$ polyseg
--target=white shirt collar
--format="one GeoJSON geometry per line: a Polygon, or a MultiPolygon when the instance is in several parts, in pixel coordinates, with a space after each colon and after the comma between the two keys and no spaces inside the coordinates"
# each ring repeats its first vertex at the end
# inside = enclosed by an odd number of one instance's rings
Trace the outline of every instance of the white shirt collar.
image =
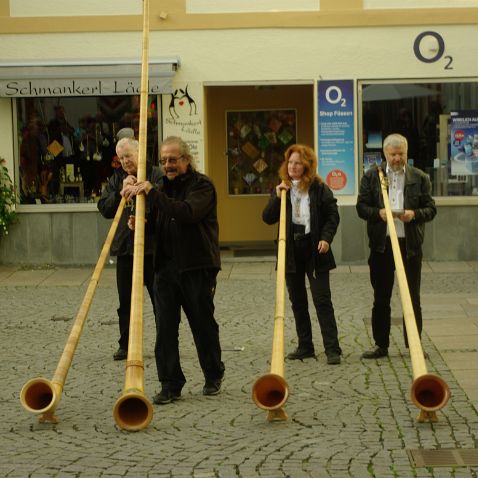
{"type": "Polygon", "coordinates": [[[406,165],[402,166],[404,167],[398,171],[394,171],[389,167],[388,162],[386,168],[386,173],[387,175],[396,174],[404,174],[406,169],[406,165]]]}

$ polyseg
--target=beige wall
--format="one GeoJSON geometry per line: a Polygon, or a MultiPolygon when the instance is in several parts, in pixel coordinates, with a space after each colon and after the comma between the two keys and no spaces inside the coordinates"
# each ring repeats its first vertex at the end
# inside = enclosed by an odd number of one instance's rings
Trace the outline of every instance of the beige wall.
{"type": "MultiPolygon", "coordinates": [[[[163,0],[160,2],[150,1],[150,27],[151,31],[162,30],[233,29],[256,28],[280,28],[376,26],[474,24],[478,23],[478,10],[474,1],[468,9],[462,7],[471,3],[443,0],[439,3],[443,8],[421,8],[421,2],[408,3],[406,8],[389,9],[385,0],[380,3],[375,2],[369,10],[362,0],[321,0],[317,11],[306,11],[194,14],[187,14],[186,0],[163,0]]],[[[62,7],[56,14],[50,11],[50,16],[44,16],[45,2],[29,0],[0,0],[0,33],[96,32],[137,31],[142,30],[141,2],[137,0],[126,7],[123,0],[115,7],[115,2],[90,2],[85,5],[80,2],[69,2],[70,6],[63,2],[62,7]],[[80,5],[84,7],[79,17],[78,10],[80,5]],[[28,3],[34,6],[29,9],[24,5],[28,3]],[[25,16],[29,10],[32,16],[25,16]],[[138,14],[130,14],[136,9],[138,14]],[[101,8],[95,5],[101,3],[101,8]]],[[[428,2],[426,6],[432,6],[437,4],[428,2]]]]}
{"type": "Polygon", "coordinates": [[[214,182],[218,193],[218,215],[220,230],[220,243],[251,241],[262,241],[273,240],[276,236],[276,227],[267,226],[262,222],[261,213],[269,197],[265,196],[228,196],[227,183],[226,131],[225,126],[226,110],[293,108],[297,110],[297,141],[314,146],[313,85],[300,85],[296,86],[288,85],[277,85],[270,89],[257,89],[252,86],[228,86],[206,87],[207,149],[208,153],[207,172],[214,182]]]}

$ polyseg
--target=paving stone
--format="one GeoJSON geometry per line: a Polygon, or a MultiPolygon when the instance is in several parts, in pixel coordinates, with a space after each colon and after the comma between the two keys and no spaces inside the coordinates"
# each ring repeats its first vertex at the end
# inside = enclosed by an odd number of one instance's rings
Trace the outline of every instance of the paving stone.
{"type": "MultiPolygon", "coordinates": [[[[184,316],[180,328],[181,361],[187,380],[182,399],[167,406],[154,406],[154,419],[148,428],[134,434],[117,428],[111,413],[124,385],[125,363],[111,360],[117,346],[116,293],[113,268],[107,269],[94,298],[57,408],[58,425],[41,424],[19,404],[19,390],[28,379],[38,376],[52,377],[89,281],[78,287],[78,282],[88,274],[81,270],[72,278],[50,270],[37,272],[31,277],[13,270],[4,271],[16,280],[9,282],[7,277],[0,282],[0,340],[2,344],[0,415],[2,419],[0,474],[10,477],[41,476],[74,477],[104,476],[149,477],[272,477],[393,478],[454,476],[477,478],[476,468],[455,468],[453,476],[411,466],[406,448],[472,448],[477,444],[478,422],[476,400],[467,393],[473,383],[458,353],[477,354],[464,335],[457,335],[454,327],[461,318],[435,316],[441,311],[464,314],[477,298],[478,270],[457,265],[431,267],[434,272],[422,274],[423,313],[434,316],[424,322],[423,346],[430,355],[426,366],[445,380],[453,394],[448,404],[437,413],[439,423],[416,423],[418,411],[409,398],[413,375],[409,352],[404,348],[401,324],[392,327],[389,359],[370,361],[360,360],[361,352],[373,345],[369,320],[372,296],[366,267],[345,267],[331,275],[332,292],[344,358],[341,366],[327,366],[315,313],[312,324],[317,360],[285,361],[284,367],[290,395],[285,407],[289,421],[267,423],[266,412],[257,408],[251,400],[251,386],[258,377],[269,372],[274,318],[275,262],[229,262],[217,279],[216,314],[219,323],[226,373],[222,394],[215,397],[202,397],[203,382],[192,337],[184,316]],[[464,376],[455,375],[460,366],[464,376]]],[[[159,389],[154,360],[155,325],[150,302],[146,299],[144,318],[144,394],[150,398],[159,389]]],[[[287,352],[297,344],[291,307],[286,298],[284,343],[287,352]]],[[[392,299],[392,316],[401,317],[399,294],[395,290],[392,299]]]]}

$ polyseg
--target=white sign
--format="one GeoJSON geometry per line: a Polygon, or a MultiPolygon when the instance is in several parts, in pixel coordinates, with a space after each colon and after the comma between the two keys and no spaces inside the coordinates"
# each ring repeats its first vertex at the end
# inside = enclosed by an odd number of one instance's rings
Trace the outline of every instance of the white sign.
{"type": "MultiPolygon", "coordinates": [[[[103,96],[126,95],[140,95],[141,78],[111,78],[95,79],[82,78],[80,79],[42,79],[0,80],[0,97],[37,97],[60,96],[103,96]]],[[[172,78],[162,77],[162,78],[149,78],[149,94],[156,95],[170,92],[172,88],[172,78]]]]}
{"type": "Polygon", "coordinates": [[[164,138],[171,136],[178,136],[188,143],[193,157],[196,169],[201,172],[205,172],[202,108],[202,83],[189,83],[180,86],[175,84],[173,86],[172,93],[163,96],[163,134],[164,138]]]}

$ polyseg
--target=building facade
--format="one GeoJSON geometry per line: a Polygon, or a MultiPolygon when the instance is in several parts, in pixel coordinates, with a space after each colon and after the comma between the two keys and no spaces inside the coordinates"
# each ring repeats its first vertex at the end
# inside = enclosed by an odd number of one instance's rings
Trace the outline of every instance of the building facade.
{"type": "MultiPolygon", "coordinates": [[[[412,0],[185,0],[151,1],[150,6],[150,77],[148,109],[148,158],[156,163],[160,141],[169,134],[181,135],[191,146],[198,168],[211,176],[217,187],[221,245],[225,247],[272,244],[277,230],[262,223],[261,212],[277,181],[277,171],[284,149],[295,141],[312,145],[319,153],[319,173],[336,193],[342,222],[332,248],[339,263],[360,263],[366,261],[368,249],[364,223],[357,217],[355,206],[360,178],[365,168],[380,159],[382,139],[393,131],[408,136],[410,162],[429,173],[439,214],[426,228],[425,256],[431,260],[478,260],[476,213],[478,204],[478,67],[474,61],[478,53],[478,1],[412,0]]],[[[142,38],[142,1],[65,2],[55,1],[40,4],[31,0],[0,0],[0,38],[4,49],[0,66],[0,154],[6,161],[19,193],[18,221],[0,241],[0,262],[72,264],[95,263],[110,224],[98,214],[95,204],[104,183],[116,164],[114,156],[115,133],[123,126],[137,128],[142,38]]]]}

